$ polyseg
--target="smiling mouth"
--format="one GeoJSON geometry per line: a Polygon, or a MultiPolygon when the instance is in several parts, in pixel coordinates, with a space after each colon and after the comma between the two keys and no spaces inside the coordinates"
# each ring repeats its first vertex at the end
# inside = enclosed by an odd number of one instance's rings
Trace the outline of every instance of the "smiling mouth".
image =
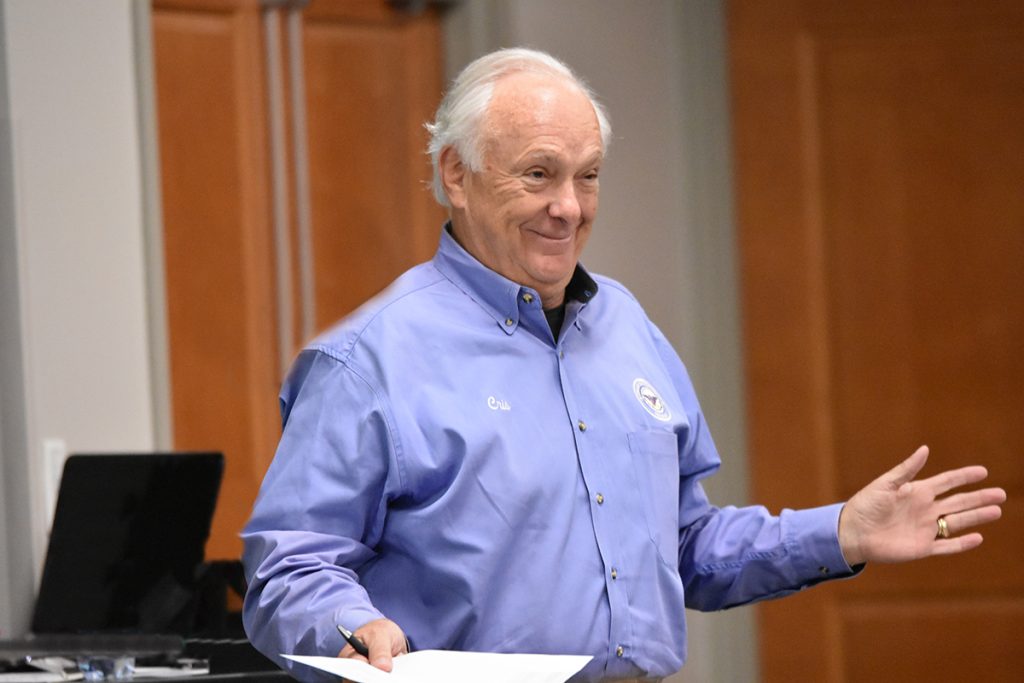
{"type": "Polygon", "coordinates": [[[544,241],[549,243],[560,244],[567,244],[574,238],[574,232],[569,232],[563,235],[550,235],[534,230],[529,230],[530,233],[544,241]]]}

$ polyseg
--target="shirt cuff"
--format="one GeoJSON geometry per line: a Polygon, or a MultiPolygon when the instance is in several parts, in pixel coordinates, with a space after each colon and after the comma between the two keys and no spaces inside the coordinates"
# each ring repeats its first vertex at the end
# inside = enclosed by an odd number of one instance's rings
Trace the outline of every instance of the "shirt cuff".
{"type": "Polygon", "coordinates": [[[781,520],[784,543],[790,551],[794,568],[798,575],[806,577],[811,582],[848,576],[858,573],[864,567],[851,568],[844,558],[839,541],[838,532],[838,520],[845,503],[839,503],[831,505],[800,510],[784,510],[781,516],[781,520]]]}

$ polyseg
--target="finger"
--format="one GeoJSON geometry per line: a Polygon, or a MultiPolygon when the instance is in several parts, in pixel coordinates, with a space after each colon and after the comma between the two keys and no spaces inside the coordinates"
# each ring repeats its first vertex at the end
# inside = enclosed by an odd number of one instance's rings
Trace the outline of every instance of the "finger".
{"type": "Polygon", "coordinates": [[[979,533],[973,533],[948,539],[940,539],[935,541],[932,547],[932,555],[936,556],[943,555],[949,555],[964,552],[977,547],[982,543],[984,537],[979,533]]]}
{"type": "Polygon", "coordinates": [[[949,515],[991,505],[1000,505],[1006,501],[1006,492],[1001,488],[989,488],[981,490],[952,495],[937,502],[936,510],[941,515],[949,515]]]}
{"type": "Polygon", "coordinates": [[[369,654],[369,661],[372,666],[387,672],[392,671],[392,644],[388,638],[379,638],[367,643],[369,654]]]}
{"type": "Polygon", "coordinates": [[[392,658],[397,651],[391,631],[392,624],[382,620],[378,628],[368,634],[364,640],[370,652],[370,664],[382,671],[391,672],[392,658]]]}
{"type": "Polygon", "coordinates": [[[930,487],[936,496],[940,495],[959,487],[976,483],[985,479],[989,475],[985,466],[975,465],[947,471],[926,479],[922,483],[930,487]]]}
{"type": "Polygon", "coordinates": [[[959,533],[964,530],[983,524],[989,523],[997,520],[1001,517],[1002,511],[998,505],[992,505],[959,513],[944,516],[949,530],[950,534],[954,535],[959,533]]]}
{"type": "Polygon", "coordinates": [[[337,656],[340,658],[349,658],[363,661],[368,662],[369,660],[365,657],[356,652],[351,645],[346,644],[344,648],[341,650],[337,656]]]}
{"type": "Polygon", "coordinates": [[[909,457],[887,473],[886,475],[892,488],[897,489],[904,484],[913,480],[924,466],[928,458],[929,450],[927,446],[922,445],[909,457]]]}

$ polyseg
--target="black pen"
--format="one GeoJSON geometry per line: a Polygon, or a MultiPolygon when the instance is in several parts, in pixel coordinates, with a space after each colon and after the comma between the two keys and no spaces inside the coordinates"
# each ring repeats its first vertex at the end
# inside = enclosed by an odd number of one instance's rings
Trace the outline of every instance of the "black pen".
{"type": "Polygon", "coordinates": [[[352,646],[357,653],[365,657],[369,658],[369,651],[367,647],[360,638],[353,633],[349,631],[341,625],[337,625],[337,628],[348,644],[352,646]]]}

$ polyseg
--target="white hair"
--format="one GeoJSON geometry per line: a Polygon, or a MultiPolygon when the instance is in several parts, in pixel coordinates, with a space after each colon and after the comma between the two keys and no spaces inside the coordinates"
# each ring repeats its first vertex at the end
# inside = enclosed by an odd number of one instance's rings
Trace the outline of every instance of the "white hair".
{"type": "Polygon", "coordinates": [[[440,178],[440,154],[446,147],[453,147],[463,162],[475,173],[483,168],[483,121],[492,97],[495,84],[504,77],[518,73],[544,74],[566,79],[580,89],[592,105],[599,124],[603,147],[606,152],[612,138],[610,121],[604,108],[584,81],[574,74],[568,66],[556,58],[544,52],[526,48],[508,48],[495,51],[477,59],[465,67],[454,80],[438,108],[434,122],[425,124],[430,136],[428,148],[433,167],[433,191],[436,199],[442,206],[451,206],[440,178]]]}

